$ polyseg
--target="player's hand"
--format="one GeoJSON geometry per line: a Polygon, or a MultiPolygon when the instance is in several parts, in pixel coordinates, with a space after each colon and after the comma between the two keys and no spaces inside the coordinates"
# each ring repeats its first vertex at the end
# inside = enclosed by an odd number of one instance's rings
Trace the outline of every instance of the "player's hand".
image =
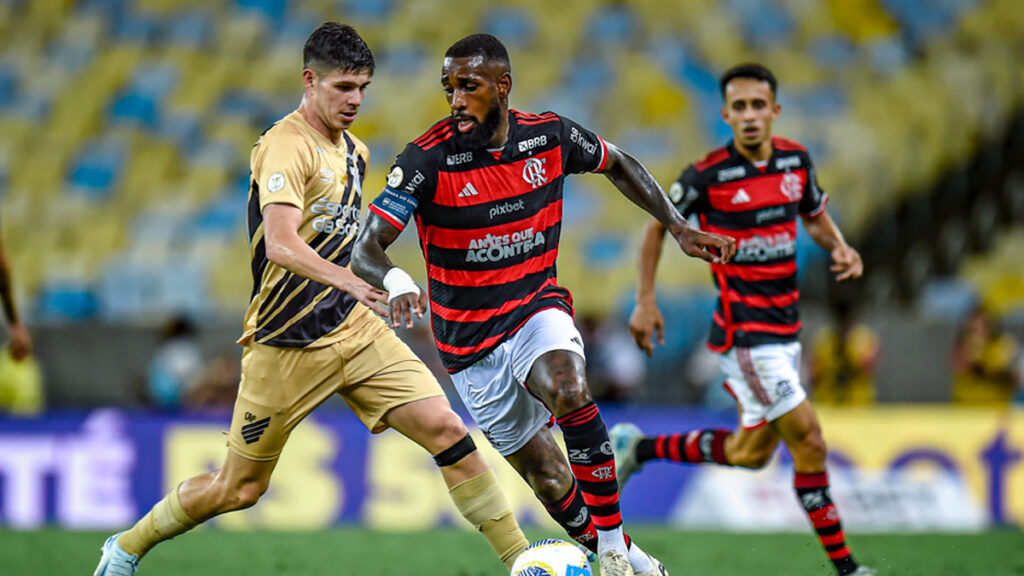
{"type": "Polygon", "coordinates": [[[422,319],[427,306],[427,297],[424,291],[421,289],[418,295],[411,293],[402,294],[394,298],[390,302],[390,311],[389,315],[392,327],[397,328],[401,326],[404,317],[405,323],[405,328],[410,329],[413,327],[413,314],[417,318],[422,319]]]}
{"type": "Polygon", "coordinates": [[[351,295],[358,301],[365,305],[378,314],[383,317],[388,317],[388,312],[384,305],[388,300],[386,292],[375,287],[366,282],[347,269],[343,269],[344,273],[344,279],[338,284],[337,288],[351,295]]]}
{"type": "Polygon", "coordinates": [[[687,225],[669,226],[669,230],[685,254],[716,264],[724,264],[730,261],[735,254],[735,240],[729,237],[700,231],[687,225]]]}
{"type": "Polygon", "coordinates": [[[836,274],[836,280],[840,282],[849,279],[855,279],[860,277],[863,272],[863,264],[860,254],[853,248],[844,244],[834,249],[831,253],[833,263],[829,269],[836,274]]]}
{"type": "Polygon", "coordinates": [[[32,342],[31,337],[26,327],[22,323],[11,325],[10,330],[11,341],[10,342],[10,351],[12,356],[15,361],[20,361],[27,357],[32,352],[32,342]]]}
{"type": "Polygon", "coordinates": [[[661,313],[656,304],[646,304],[638,303],[631,314],[628,324],[630,332],[639,348],[645,352],[648,356],[652,356],[654,348],[653,337],[657,334],[657,342],[658,346],[664,346],[664,321],[661,313]]]}

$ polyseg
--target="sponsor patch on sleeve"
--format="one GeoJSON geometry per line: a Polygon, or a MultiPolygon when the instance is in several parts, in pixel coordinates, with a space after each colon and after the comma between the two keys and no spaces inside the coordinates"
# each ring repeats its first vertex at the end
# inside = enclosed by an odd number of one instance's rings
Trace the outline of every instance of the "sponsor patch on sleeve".
{"type": "Polygon", "coordinates": [[[370,207],[371,211],[380,216],[399,229],[404,229],[418,205],[418,201],[411,195],[395,190],[389,186],[373,201],[370,207]]]}

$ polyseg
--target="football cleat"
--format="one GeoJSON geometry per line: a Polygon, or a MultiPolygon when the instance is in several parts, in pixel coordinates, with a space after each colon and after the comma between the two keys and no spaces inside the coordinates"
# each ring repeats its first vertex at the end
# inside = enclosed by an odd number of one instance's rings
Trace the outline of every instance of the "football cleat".
{"type": "Polygon", "coordinates": [[[636,576],[626,555],[614,549],[609,549],[599,555],[600,576],[636,576]]]}
{"type": "Polygon", "coordinates": [[[641,572],[635,572],[635,576],[669,576],[669,575],[663,564],[658,560],[649,554],[645,552],[644,553],[654,567],[649,570],[641,572]]]}
{"type": "Polygon", "coordinates": [[[123,550],[117,542],[120,532],[109,537],[105,542],[101,549],[101,559],[98,566],[95,571],[93,576],[134,576],[137,570],[139,559],[137,556],[130,554],[123,550]]]}
{"type": "Polygon", "coordinates": [[[856,570],[846,575],[847,576],[878,576],[878,572],[874,569],[864,565],[860,565],[856,570]]]}
{"type": "Polygon", "coordinates": [[[615,424],[608,432],[612,443],[616,467],[616,474],[620,491],[631,475],[639,470],[641,466],[636,457],[636,446],[643,437],[641,430],[636,426],[627,422],[615,424]]]}

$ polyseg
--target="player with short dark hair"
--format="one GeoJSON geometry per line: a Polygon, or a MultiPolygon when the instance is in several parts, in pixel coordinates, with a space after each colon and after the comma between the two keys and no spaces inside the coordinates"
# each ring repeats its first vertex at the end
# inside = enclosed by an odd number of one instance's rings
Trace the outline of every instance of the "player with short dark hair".
{"type": "Polygon", "coordinates": [[[573,323],[571,293],[557,284],[555,267],[562,219],[562,185],[566,174],[592,172],[603,173],[624,195],[662,221],[686,253],[715,262],[727,262],[733,251],[732,241],[689,228],[650,173],[632,157],[571,120],[551,112],[532,114],[508,108],[512,77],[507,50],[496,37],[476,33],[453,44],[444,57],[441,81],[451,112],[400,153],[356,243],[352,269],[372,284],[388,290],[392,324],[408,326],[427,309],[427,296],[408,275],[390,262],[385,251],[414,216],[427,266],[431,320],[436,345],[464,403],[489,440],[531,486],[552,517],[576,540],[599,554],[602,575],[666,575],[664,568],[623,535],[613,457],[608,434],[585,380],[583,341],[573,323]],[[560,425],[569,455],[568,462],[549,430],[552,414],[560,425]]]}
{"type": "MultiPolygon", "coordinates": [[[[761,64],[744,64],[731,69],[722,76],[723,120],[733,128],[733,141],[686,168],[670,189],[669,196],[684,215],[699,215],[702,229],[733,237],[738,246],[732,263],[711,263],[712,274],[719,293],[708,345],[719,357],[727,379],[725,386],[738,402],[741,424],[738,430],[712,429],[647,438],[632,424],[620,423],[611,430],[621,484],[646,461],[657,460],[762,468],[769,460],[780,440],[786,444],[795,464],[794,488],[830,560],[841,575],[867,576],[875,571],[857,564],[847,547],[838,512],[830,497],[826,468],[826,447],[817,417],[799,381],[800,348],[796,264],[797,215],[801,217],[808,235],[831,254],[837,281],[860,277],[863,267],[860,255],[848,244],[825,209],[827,196],[819,187],[808,150],[796,142],[773,136],[770,128],[782,109],[776,98],[777,79],[761,64]]],[[[638,345],[651,355],[654,334],[662,345],[664,323],[656,302],[654,279],[665,228],[655,220],[647,226],[642,243],[637,303],[628,325],[638,345]]]]}
{"type": "Polygon", "coordinates": [[[305,46],[304,97],[298,109],[280,120],[260,137],[252,152],[248,219],[253,289],[240,343],[244,346],[241,380],[228,436],[229,453],[222,469],[188,479],[174,489],[131,529],[108,538],[96,576],[124,576],[134,574],[139,559],[154,546],[220,514],[252,506],[268,488],[272,472],[292,429],[316,407],[338,393],[368,429],[376,434],[391,426],[429,451],[441,471],[456,507],[487,539],[508,569],[528,544],[493,473],[431,373],[375,312],[384,316],[386,295],[357,277],[347,267],[358,228],[362,185],[368,160],[368,148],[348,131],[360,108],[374,68],[373,54],[353,28],[329,21],[313,32],[305,46]]]}

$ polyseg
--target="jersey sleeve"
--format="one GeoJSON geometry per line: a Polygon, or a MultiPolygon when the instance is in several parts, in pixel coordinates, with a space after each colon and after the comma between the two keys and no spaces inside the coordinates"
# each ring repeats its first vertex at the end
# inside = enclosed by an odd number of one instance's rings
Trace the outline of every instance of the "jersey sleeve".
{"type": "Polygon", "coordinates": [[[700,174],[692,164],[685,169],[677,180],[672,184],[667,192],[670,199],[682,215],[687,218],[694,214],[705,213],[710,209],[710,203],[707,188],[701,181],[700,174]]]}
{"type": "Polygon", "coordinates": [[[437,183],[437,166],[430,167],[430,155],[411,142],[397,158],[388,175],[385,188],[370,205],[369,210],[400,230],[404,229],[424,198],[431,198],[437,183]]]}
{"type": "Polygon", "coordinates": [[[272,137],[264,136],[257,145],[258,149],[254,152],[253,175],[260,191],[259,200],[261,212],[268,204],[280,203],[292,205],[304,210],[304,190],[311,170],[312,160],[307,146],[301,138],[284,135],[276,135],[272,137]]]}
{"type": "Polygon", "coordinates": [[[815,168],[808,156],[807,161],[807,178],[799,206],[799,213],[813,217],[820,215],[824,210],[829,196],[819,187],[815,168]]]}
{"type": "Polygon", "coordinates": [[[565,173],[584,173],[589,172],[598,173],[602,172],[607,164],[607,143],[601,138],[568,118],[560,117],[561,125],[561,137],[564,169],[565,173]]]}

